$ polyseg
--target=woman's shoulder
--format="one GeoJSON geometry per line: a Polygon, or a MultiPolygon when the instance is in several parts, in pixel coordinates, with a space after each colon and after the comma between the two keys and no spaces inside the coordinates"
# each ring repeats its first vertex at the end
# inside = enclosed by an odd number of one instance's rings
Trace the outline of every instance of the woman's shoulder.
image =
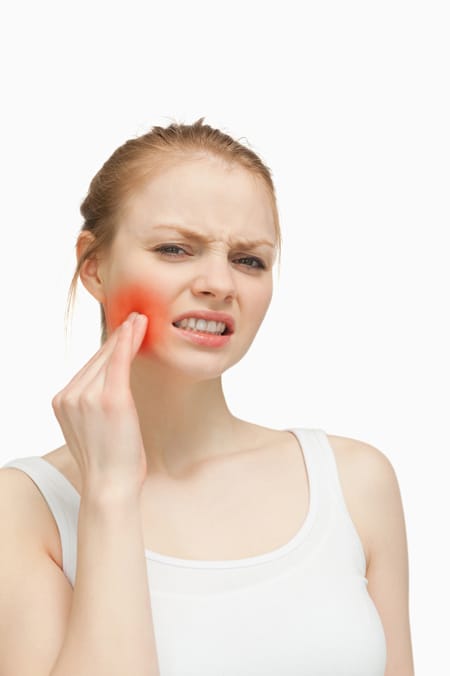
{"type": "Polygon", "coordinates": [[[386,528],[385,520],[391,518],[385,509],[386,504],[396,505],[395,509],[400,513],[402,509],[399,486],[395,470],[390,460],[381,450],[369,443],[358,439],[327,434],[327,438],[334,453],[339,476],[346,504],[363,542],[368,566],[371,560],[377,552],[380,532],[386,528]]]}
{"type": "Polygon", "coordinates": [[[384,627],[388,644],[393,657],[391,661],[397,664],[402,673],[413,673],[410,626],[408,610],[409,596],[409,568],[407,531],[401,493],[395,470],[387,456],[377,448],[365,442],[358,440],[330,436],[330,443],[337,449],[343,481],[346,486],[345,492],[359,504],[357,511],[365,534],[369,552],[366,574],[368,584],[367,589],[376,606],[384,627]]]}
{"type": "Polygon", "coordinates": [[[395,471],[391,462],[385,453],[376,447],[369,443],[358,439],[329,434],[327,434],[328,441],[334,453],[338,467],[339,472],[345,480],[350,481],[356,485],[354,480],[357,479],[360,486],[376,488],[376,486],[384,485],[395,480],[395,471]]]}
{"type": "MultiPolygon", "coordinates": [[[[338,466],[339,472],[351,478],[352,473],[362,478],[377,480],[382,482],[392,480],[395,471],[387,455],[370,443],[354,438],[331,434],[325,432],[328,442],[332,449],[338,466]]],[[[288,433],[297,429],[301,430],[301,427],[292,427],[284,429],[277,429],[250,424],[255,439],[266,439],[267,443],[279,442],[290,437],[288,433]]]]}
{"type": "MultiPolygon", "coordinates": [[[[18,536],[29,541],[31,546],[42,546],[52,558],[60,558],[59,554],[55,549],[55,543],[59,543],[59,537],[56,523],[41,492],[36,484],[27,473],[18,468],[2,466],[0,470],[0,511],[10,522],[18,536]]],[[[41,457],[56,459],[56,463],[60,464],[65,455],[63,446],[41,457]]]]}

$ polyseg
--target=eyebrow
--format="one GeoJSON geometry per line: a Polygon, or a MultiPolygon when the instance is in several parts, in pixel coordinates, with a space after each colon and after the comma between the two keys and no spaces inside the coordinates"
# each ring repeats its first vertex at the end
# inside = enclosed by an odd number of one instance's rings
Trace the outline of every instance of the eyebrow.
{"type": "MultiPolygon", "coordinates": [[[[208,243],[214,241],[214,238],[208,237],[198,232],[173,224],[163,224],[152,227],[152,230],[170,230],[178,232],[184,236],[201,242],[208,243]]],[[[235,241],[234,245],[238,247],[251,248],[258,247],[263,245],[275,248],[274,242],[264,239],[251,240],[242,236],[240,239],[235,241]]]]}

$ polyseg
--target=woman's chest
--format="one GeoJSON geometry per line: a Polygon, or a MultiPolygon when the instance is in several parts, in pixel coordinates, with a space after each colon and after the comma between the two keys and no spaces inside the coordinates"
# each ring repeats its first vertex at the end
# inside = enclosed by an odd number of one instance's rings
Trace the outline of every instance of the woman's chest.
{"type": "Polygon", "coordinates": [[[166,484],[149,486],[142,496],[141,507],[144,541],[147,549],[169,556],[186,559],[224,560],[245,558],[262,554],[282,546],[297,533],[306,519],[309,507],[309,491],[306,473],[301,461],[290,466],[289,459],[274,461],[267,457],[258,463],[237,463],[209,472],[199,480],[172,491],[166,484]]]}
{"type": "MultiPolygon", "coordinates": [[[[177,591],[164,593],[152,591],[152,613],[159,658],[161,674],[191,673],[219,676],[223,674],[252,676],[295,675],[348,676],[352,675],[381,676],[385,671],[386,649],[382,625],[362,579],[355,576],[321,576],[312,565],[307,569],[295,568],[289,573],[273,576],[267,581],[246,584],[225,593],[206,592],[191,594],[179,593],[177,585],[172,585],[177,591]]],[[[230,585],[236,587],[241,575],[237,573],[230,585]]],[[[155,577],[149,570],[150,588],[155,577]]]]}
{"type": "MultiPolygon", "coordinates": [[[[261,555],[283,546],[293,538],[305,522],[310,506],[309,483],[307,469],[297,440],[289,432],[276,447],[267,446],[259,452],[215,466],[195,479],[183,484],[176,484],[167,480],[151,481],[144,485],[141,497],[141,511],[144,545],[147,550],[176,558],[202,560],[232,560],[261,555]]],[[[363,509],[353,485],[354,475],[348,471],[349,456],[345,451],[345,438],[329,436],[335,457],[346,505],[360,537],[367,560],[369,556],[369,536],[363,514],[363,509]]],[[[72,484],[80,493],[81,483],[76,464],[67,448],[63,447],[45,456],[72,484]]],[[[63,560],[59,537],[54,520],[49,520],[49,547],[56,562],[63,560]]]]}

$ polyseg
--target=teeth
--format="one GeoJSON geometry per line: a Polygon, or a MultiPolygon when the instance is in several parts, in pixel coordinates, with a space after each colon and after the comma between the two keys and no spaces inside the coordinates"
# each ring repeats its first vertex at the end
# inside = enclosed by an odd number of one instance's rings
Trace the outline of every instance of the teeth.
{"type": "Polygon", "coordinates": [[[222,322],[208,321],[201,319],[192,318],[192,317],[190,318],[185,318],[181,321],[175,322],[175,326],[177,326],[186,329],[190,329],[205,332],[218,334],[222,334],[226,327],[226,324],[222,322]]]}

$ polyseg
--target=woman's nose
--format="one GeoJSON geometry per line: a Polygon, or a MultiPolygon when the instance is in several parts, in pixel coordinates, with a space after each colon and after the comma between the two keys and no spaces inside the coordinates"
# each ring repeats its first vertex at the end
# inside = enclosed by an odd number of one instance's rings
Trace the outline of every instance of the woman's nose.
{"type": "Polygon", "coordinates": [[[227,299],[234,298],[236,292],[234,279],[230,264],[227,258],[225,259],[218,255],[208,257],[208,261],[204,261],[198,270],[192,284],[192,290],[195,295],[211,295],[219,299],[227,299]]]}

